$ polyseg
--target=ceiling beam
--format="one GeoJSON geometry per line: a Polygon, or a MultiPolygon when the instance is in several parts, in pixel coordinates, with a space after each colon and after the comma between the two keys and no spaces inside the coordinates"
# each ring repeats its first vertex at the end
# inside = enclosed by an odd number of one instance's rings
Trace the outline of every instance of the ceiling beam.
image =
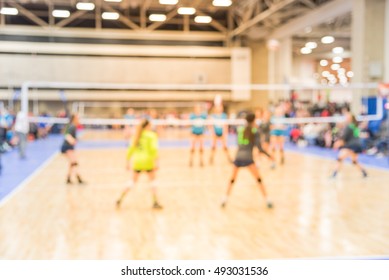
{"type": "Polygon", "coordinates": [[[280,10],[293,3],[297,1],[298,0],[284,0],[275,4],[274,4],[269,8],[253,18],[247,22],[245,22],[238,27],[229,34],[230,37],[234,37],[244,32],[248,29],[254,26],[260,22],[264,20],[280,10]]]}
{"type": "Polygon", "coordinates": [[[15,8],[17,8],[20,13],[36,24],[42,27],[48,27],[49,24],[43,20],[38,17],[34,14],[26,9],[22,6],[16,3],[12,2],[8,2],[9,5],[15,8]]]}
{"type": "Polygon", "coordinates": [[[316,8],[318,6],[310,0],[301,0],[299,1],[308,7],[312,9],[316,8]]]}
{"type": "Polygon", "coordinates": [[[155,22],[147,27],[147,30],[154,30],[158,28],[170,20],[177,15],[177,11],[175,8],[174,10],[167,14],[166,16],[166,20],[163,22],[155,22]]]}
{"type": "Polygon", "coordinates": [[[305,28],[315,26],[326,22],[329,20],[346,14],[352,10],[353,0],[334,0],[330,2],[321,6],[294,20],[290,21],[273,31],[269,36],[269,38],[278,39],[286,37],[291,36],[299,32],[305,28]]]}
{"type": "Polygon", "coordinates": [[[56,27],[60,27],[59,28],[63,27],[67,25],[76,19],[80,17],[85,14],[86,14],[87,11],[83,10],[78,10],[69,17],[65,19],[62,20],[56,24],[56,27]]]}
{"type": "Polygon", "coordinates": [[[103,8],[108,11],[111,12],[115,12],[119,14],[119,21],[120,21],[130,28],[136,30],[140,29],[140,27],[135,23],[128,18],[126,17],[118,11],[107,4],[103,3],[103,8]]]}
{"type": "MultiPolygon", "coordinates": [[[[212,19],[212,21],[208,24],[210,25],[216,29],[217,30],[223,33],[227,33],[228,32],[227,28],[218,21],[214,19],[212,19]]],[[[197,11],[197,15],[202,16],[209,16],[209,15],[199,10],[197,11]]]]}

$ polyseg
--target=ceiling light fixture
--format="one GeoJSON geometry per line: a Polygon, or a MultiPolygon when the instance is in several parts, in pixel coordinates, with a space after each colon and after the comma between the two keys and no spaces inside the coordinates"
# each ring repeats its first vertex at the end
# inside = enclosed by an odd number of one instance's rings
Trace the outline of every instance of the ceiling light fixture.
{"type": "Polygon", "coordinates": [[[312,53],[312,49],[305,47],[304,47],[300,49],[301,54],[308,54],[312,53]]]}
{"type": "Polygon", "coordinates": [[[178,2],[178,0],[159,0],[159,3],[163,5],[176,5],[178,2]]]}
{"type": "Polygon", "coordinates": [[[178,8],[178,14],[183,15],[192,15],[196,13],[196,9],[191,7],[182,7],[178,8]]]}
{"type": "Polygon", "coordinates": [[[79,10],[83,10],[90,11],[95,9],[95,4],[93,3],[83,2],[79,2],[76,4],[76,8],[79,10]]]}
{"type": "Polygon", "coordinates": [[[70,11],[66,10],[53,10],[52,13],[53,16],[59,18],[68,18],[70,15],[70,11]]]}
{"type": "Polygon", "coordinates": [[[162,22],[166,21],[166,15],[162,14],[152,14],[149,16],[149,20],[151,21],[158,22],[162,22]]]}
{"type": "Polygon", "coordinates": [[[330,44],[334,42],[335,40],[336,39],[332,36],[325,36],[321,38],[321,42],[324,44],[330,44]]]}
{"type": "Polygon", "coordinates": [[[102,18],[105,20],[115,20],[119,19],[120,15],[116,12],[106,12],[102,13],[102,18]]]}
{"type": "Polygon", "coordinates": [[[16,15],[18,14],[18,10],[16,8],[6,7],[2,7],[0,10],[0,14],[7,15],[16,15]]]}
{"type": "Polygon", "coordinates": [[[213,3],[212,1],[213,6],[220,7],[228,7],[232,5],[232,1],[230,0],[213,0],[213,3]]]}
{"type": "Polygon", "coordinates": [[[196,16],[194,20],[197,23],[208,23],[212,22],[212,17],[208,16],[196,16]]]}

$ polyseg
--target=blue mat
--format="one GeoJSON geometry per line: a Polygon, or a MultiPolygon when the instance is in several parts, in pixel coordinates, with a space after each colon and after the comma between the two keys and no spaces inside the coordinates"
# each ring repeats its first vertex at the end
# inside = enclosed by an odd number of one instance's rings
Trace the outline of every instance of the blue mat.
{"type": "Polygon", "coordinates": [[[27,151],[27,158],[23,160],[19,159],[18,152],[15,150],[11,152],[4,154],[1,159],[3,167],[0,177],[0,201],[9,194],[27,178],[44,163],[44,162],[58,151],[63,137],[53,136],[44,140],[40,140],[28,144],[27,151]]]}

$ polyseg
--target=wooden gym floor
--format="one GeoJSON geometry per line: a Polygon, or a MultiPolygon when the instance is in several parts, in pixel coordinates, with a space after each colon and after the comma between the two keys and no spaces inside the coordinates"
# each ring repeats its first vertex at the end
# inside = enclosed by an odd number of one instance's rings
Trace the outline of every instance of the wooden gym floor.
{"type": "Polygon", "coordinates": [[[270,171],[268,162],[262,158],[260,164],[265,183],[276,207],[271,210],[267,209],[254,181],[246,169],[241,171],[227,209],[220,209],[220,202],[230,175],[231,168],[220,149],[213,166],[188,168],[188,149],[161,149],[161,168],[158,173],[160,200],[165,209],[157,211],[151,209],[151,196],[144,176],[136,189],[130,193],[119,211],[115,209],[115,201],[130,176],[124,168],[125,149],[79,150],[81,171],[88,183],[84,186],[64,184],[67,163],[62,156],[58,155],[10,200],[0,210],[0,259],[240,259],[348,257],[389,255],[389,172],[376,169],[369,169],[369,178],[365,179],[348,163],[336,180],[328,179],[335,162],[330,160],[288,152],[285,166],[270,171]]]}

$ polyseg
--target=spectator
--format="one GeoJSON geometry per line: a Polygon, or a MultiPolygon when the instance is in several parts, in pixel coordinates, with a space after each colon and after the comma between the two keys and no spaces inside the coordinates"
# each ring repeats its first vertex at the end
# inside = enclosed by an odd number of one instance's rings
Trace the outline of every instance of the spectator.
{"type": "Polygon", "coordinates": [[[15,125],[15,129],[16,135],[18,139],[18,143],[19,155],[21,159],[25,159],[26,155],[27,138],[29,130],[29,123],[27,115],[24,112],[20,111],[17,115],[15,125]]]}

